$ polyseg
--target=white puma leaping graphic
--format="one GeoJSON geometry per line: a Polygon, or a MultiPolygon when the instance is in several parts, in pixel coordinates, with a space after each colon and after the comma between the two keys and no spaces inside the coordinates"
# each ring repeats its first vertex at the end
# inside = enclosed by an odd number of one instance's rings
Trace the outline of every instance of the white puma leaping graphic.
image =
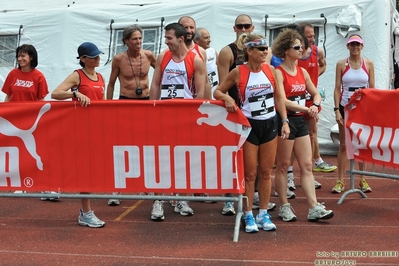
{"type": "Polygon", "coordinates": [[[30,154],[36,161],[37,166],[39,170],[43,170],[43,164],[40,157],[37,153],[36,148],[36,142],[33,134],[42,115],[46,112],[51,108],[51,103],[47,103],[42,106],[39,112],[35,122],[31,128],[27,130],[20,129],[15,126],[10,122],[2,117],[0,117],[0,133],[7,136],[12,136],[19,137],[23,142],[27,150],[30,154]]]}
{"type": "Polygon", "coordinates": [[[241,134],[242,132],[242,126],[238,124],[228,120],[227,119],[228,112],[227,111],[224,107],[214,104],[212,104],[208,102],[203,102],[200,106],[198,110],[201,114],[208,115],[208,117],[202,117],[197,119],[197,124],[201,126],[203,122],[211,126],[217,126],[220,124],[225,127],[229,131],[237,134],[241,134]]]}

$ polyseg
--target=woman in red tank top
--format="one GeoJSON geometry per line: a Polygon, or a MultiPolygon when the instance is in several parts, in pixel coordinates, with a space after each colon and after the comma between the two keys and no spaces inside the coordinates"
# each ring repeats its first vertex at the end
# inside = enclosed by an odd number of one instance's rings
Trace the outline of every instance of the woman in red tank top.
{"type": "Polygon", "coordinates": [[[302,57],[302,37],[297,31],[290,29],[284,29],[277,37],[274,42],[273,47],[274,54],[285,60],[276,68],[277,81],[284,90],[287,98],[285,102],[287,108],[291,135],[284,141],[279,137],[276,160],[277,166],[275,174],[275,180],[277,192],[282,204],[279,211],[279,215],[285,222],[294,221],[297,219],[287,199],[287,176],[286,176],[292,153],[295,153],[300,169],[301,186],[305,193],[309,205],[308,220],[328,219],[333,217],[333,211],[325,209],[323,205],[317,202],[316,194],[314,184],[312,154],[312,150],[306,121],[304,117],[305,113],[318,120],[318,108],[321,101],[321,97],[311,80],[309,75],[306,70],[298,66],[296,62],[302,57]],[[314,100],[314,104],[308,108],[305,103],[306,99],[305,95],[307,91],[310,93],[314,100]]]}
{"type": "MultiPolygon", "coordinates": [[[[64,100],[70,98],[75,101],[79,101],[82,107],[88,107],[91,100],[104,100],[104,91],[105,85],[104,80],[101,74],[96,72],[95,68],[99,66],[100,60],[100,54],[103,54],[97,47],[96,45],[90,42],[84,42],[78,48],[78,52],[79,56],[77,57],[82,68],[74,71],[52,92],[51,97],[57,100],[64,100]]],[[[91,209],[90,199],[84,198],[82,201],[82,207],[80,210],[78,218],[78,224],[83,226],[96,227],[103,227],[105,223],[96,217],[94,213],[91,209]]],[[[90,194],[86,192],[81,192],[81,194],[90,194]]]]}

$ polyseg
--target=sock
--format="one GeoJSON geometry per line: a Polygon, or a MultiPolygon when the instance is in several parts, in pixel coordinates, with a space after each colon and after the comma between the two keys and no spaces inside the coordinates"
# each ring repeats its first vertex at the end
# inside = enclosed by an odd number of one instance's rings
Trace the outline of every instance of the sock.
{"type": "Polygon", "coordinates": [[[288,172],[293,172],[293,166],[289,166],[288,168],[288,172]]]}
{"type": "Polygon", "coordinates": [[[315,165],[318,165],[324,162],[322,158],[321,157],[319,158],[315,161],[315,165]]]}
{"type": "Polygon", "coordinates": [[[260,209],[259,212],[259,216],[261,216],[265,214],[267,214],[267,209],[260,209]]]}
{"type": "Polygon", "coordinates": [[[245,211],[245,216],[250,215],[254,216],[253,215],[252,209],[251,211],[245,211]]]}

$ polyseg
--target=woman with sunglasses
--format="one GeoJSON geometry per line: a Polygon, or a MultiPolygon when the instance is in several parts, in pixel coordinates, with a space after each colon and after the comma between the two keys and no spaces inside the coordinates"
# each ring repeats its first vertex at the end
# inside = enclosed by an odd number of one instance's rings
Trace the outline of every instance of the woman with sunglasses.
{"type": "MultiPolygon", "coordinates": [[[[243,48],[244,60],[248,63],[238,66],[232,70],[214,92],[214,97],[225,102],[226,111],[235,112],[238,108],[234,99],[227,93],[229,89],[237,86],[239,97],[242,99],[240,108],[251,124],[252,129],[246,141],[243,146],[244,166],[245,184],[245,196],[244,205],[245,213],[243,217],[245,222],[245,229],[247,233],[253,233],[258,232],[259,228],[269,231],[276,230],[276,226],[271,222],[271,217],[267,212],[271,189],[271,178],[277,145],[277,120],[276,109],[281,113],[281,117],[286,121],[286,111],[284,103],[284,94],[282,89],[275,84],[276,77],[274,68],[264,62],[268,54],[268,49],[267,42],[263,36],[255,34],[243,34],[239,37],[238,42],[243,48]],[[258,173],[259,181],[258,190],[260,201],[260,206],[259,213],[255,219],[252,212],[252,208],[255,186],[255,180],[258,173]]],[[[284,123],[280,135],[285,136],[289,135],[289,128],[287,123],[284,123]]]]}
{"type": "MultiPolygon", "coordinates": [[[[355,90],[363,88],[375,88],[374,65],[370,59],[362,58],[361,53],[363,46],[363,40],[361,36],[354,34],[348,38],[346,46],[349,51],[349,57],[338,61],[336,65],[336,72],[334,96],[334,101],[335,105],[334,110],[339,128],[340,145],[338,153],[338,179],[332,190],[332,193],[341,193],[345,189],[343,180],[347,158],[346,155],[345,134],[344,119],[344,108],[355,90]]],[[[358,187],[364,192],[371,192],[371,188],[363,177],[362,175],[358,187]]],[[[364,165],[359,162],[359,168],[363,169],[364,165]]]]}
{"type": "Polygon", "coordinates": [[[301,58],[303,50],[301,44],[303,40],[301,36],[297,31],[290,29],[284,29],[276,38],[273,45],[273,50],[275,55],[283,59],[283,62],[276,68],[277,82],[280,87],[284,89],[286,96],[285,103],[288,113],[288,119],[279,119],[279,128],[288,122],[290,130],[290,134],[286,136],[286,140],[279,138],[278,143],[276,160],[277,164],[275,175],[275,182],[278,195],[282,204],[279,210],[279,215],[285,222],[294,221],[297,219],[287,198],[287,172],[292,153],[294,152],[298,161],[300,172],[301,186],[305,193],[309,207],[307,219],[311,221],[315,221],[321,219],[328,219],[333,217],[333,211],[325,209],[324,205],[317,202],[316,194],[314,184],[312,155],[312,151],[307,124],[304,115],[307,114],[315,119],[317,123],[318,117],[318,108],[321,101],[321,97],[311,80],[309,75],[306,70],[297,65],[297,60],[301,58]],[[307,90],[314,99],[314,104],[308,108],[305,104],[307,90]]]}

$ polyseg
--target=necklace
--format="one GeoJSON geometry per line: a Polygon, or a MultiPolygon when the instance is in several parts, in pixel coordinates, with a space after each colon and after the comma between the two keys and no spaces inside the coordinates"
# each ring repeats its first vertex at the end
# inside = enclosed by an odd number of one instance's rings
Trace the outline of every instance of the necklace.
{"type": "MultiPolygon", "coordinates": [[[[128,53],[128,51],[126,51],[132,71],[136,84],[136,92],[135,90],[136,95],[141,95],[142,93],[142,88],[138,85],[140,85],[136,78],[133,68],[132,63],[130,57],[128,53]]],[[[141,69],[142,63],[141,52],[140,55],[140,70],[139,75],[141,75],[141,69]]],[[[140,80],[140,77],[139,78],[140,80]]]]}

